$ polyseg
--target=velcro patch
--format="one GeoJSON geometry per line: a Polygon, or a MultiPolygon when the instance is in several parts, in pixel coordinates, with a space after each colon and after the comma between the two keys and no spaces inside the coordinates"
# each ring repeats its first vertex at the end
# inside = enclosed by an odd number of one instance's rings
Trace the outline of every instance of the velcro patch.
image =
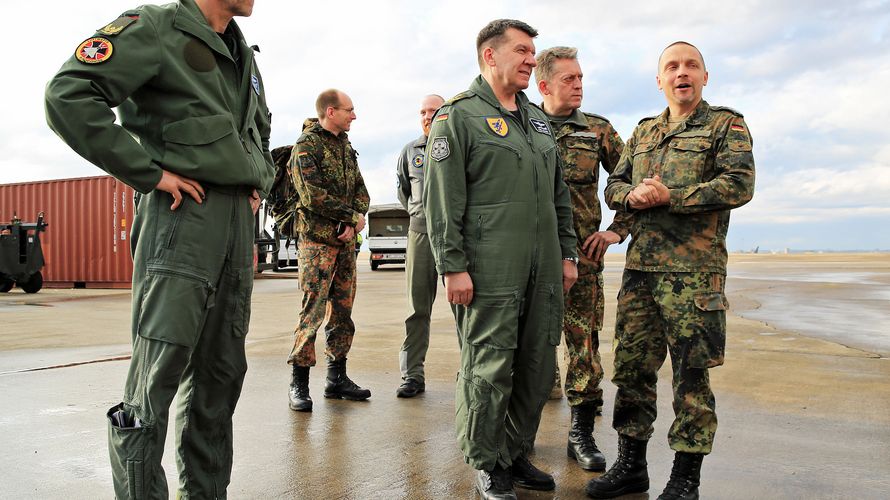
{"type": "Polygon", "coordinates": [[[550,129],[545,121],[533,118],[530,118],[529,120],[531,124],[536,131],[540,133],[550,135],[550,129]]]}
{"type": "Polygon", "coordinates": [[[445,121],[447,120],[449,116],[448,113],[444,113],[437,116],[436,115],[435,121],[445,121]]]}
{"type": "Polygon", "coordinates": [[[422,167],[423,165],[424,159],[424,155],[419,153],[413,157],[412,162],[415,167],[422,167]]]}
{"type": "Polygon", "coordinates": [[[430,157],[437,161],[441,161],[447,158],[450,154],[450,150],[446,137],[436,137],[432,142],[430,149],[430,157]]]}
{"type": "Polygon", "coordinates": [[[75,57],[80,61],[87,64],[96,64],[103,63],[111,58],[113,51],[113,45],[108,39],[100,37],[93,37],[86,40],[79,45],[75,52],[75,57]]]}

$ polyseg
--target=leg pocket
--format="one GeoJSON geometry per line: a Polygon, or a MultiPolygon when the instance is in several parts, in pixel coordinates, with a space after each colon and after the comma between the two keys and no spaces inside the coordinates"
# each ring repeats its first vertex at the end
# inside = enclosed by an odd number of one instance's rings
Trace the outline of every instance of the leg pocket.
{"type": "Polygon", "coordinates": [[[247,334],[249,326],[251,311],[251,300],[253,284],[253,274],[252,269],[244,269],[226,277],[230,282],[228,285],[228,291],[226,315],[226,323],[231,325],[233,335],[237,337],[243,337],[247,334]]]}
{"type": "Polygon", "coordinates": [[[136,421],[122,422],[116,417],[123,414],[123,404],[118,404],[108,410],[108,441],[115,492],[119,498],[139,499],[148,498],[146,468],[152,466],[151,461],[152,451],[150,445],[151,441],[149,435],[152,431],[151,427],[137,426],[136,421]]]}
{"type": "Polygon", "coordinates": [[[472,302],[466,308],[463,320],[462,330],[467,343],[477,346],[486,346],[497,349],[516,349],[518,340],[519,308],[520,303],[517,289],[512,288],[501,288],[503,289],[475,290],[472,302]]]}
{"type": "Polygon", "coordinates": [[[561,285],[549,284],[543,284],[539,286],[538,293],[542,295],[540,302],[547,309],[544,312],[541,328],[545,329],[548,337],[548,341],[551,346],[556,346],[560,345],[564,313],[564,300],[563,291],[561,285]]]}
{"type": "Polygon", "coordinates": [[[476,376],[467,377],[461,372],[458,377],[456,409],[456,433],[459,446],[462,451],[471,464],[486,463],[496,459],[496,438],[499,434],[499,427],[491,410],[491,385],[485,380],[476,376]]]}
{"type": "Polygon", "coordinates": [[[728,304],[723,293],[719,292],[703,292],[694,294],[694,304],[698,317],[690,327],[694,334],[687,352],[687,362],[690,367],[697,368],[709,368],[722,365],[724,361],[725,345],[725,314],[728,304]]]}
{"type": "Polygon", "coordinates": [[[212,297],[214,288],[206,277],[195,271],[173,266],[149,263],[142,287],[142,296],[139,306],[137,333],[143,337],[188,347],[195,347],[206,316],[206,311],[213,303],[212,297]]]}

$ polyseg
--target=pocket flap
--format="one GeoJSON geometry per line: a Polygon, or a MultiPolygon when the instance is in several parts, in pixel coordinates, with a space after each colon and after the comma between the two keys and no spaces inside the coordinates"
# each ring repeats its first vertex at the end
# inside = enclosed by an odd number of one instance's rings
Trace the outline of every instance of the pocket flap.
{"type": "Polygon", "coordinates": [[[191,117],[164,125],[162,136],[165,141],[179,144],[192,145],[202,145],[214,142],[234,132],[234,128],[230,119],[227,115],[191,117]]]}
{"type": "Polygon", "coordinates": [[[717,292],[707,292],[705,293],[696,294],[694,297],[695,304],[697,308],[703,311],[719,311],[727,309],[728,304],[723,293],[717,292]]]}
{"type": "Polygon", "coordinates": [[[656,147],[658,143],[654,142],[648,142],[646,143],[640,143],[634,148],[633,155],[637,155],[642,153],[646,153],[652,150],[656,147]]]}
{"type": "Polygon", "coordinates": [[[708,150],[711,146],[711,142],[709,139],[699,138],[688,138],[684,139],[676,139],[670,143],[672,148],[684,151],[699,152],[708,150]]]}

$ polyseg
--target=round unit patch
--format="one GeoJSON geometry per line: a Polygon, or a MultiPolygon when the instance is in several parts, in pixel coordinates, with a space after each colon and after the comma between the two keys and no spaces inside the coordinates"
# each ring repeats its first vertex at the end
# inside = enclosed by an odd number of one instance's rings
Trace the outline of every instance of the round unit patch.
{"type": "Polygon", "coordinates": [[[86,40],[79,45],[75,51],[75,55],[78,60],[87,64],[96,64],[105,62],[112,56],[113,50],[113,45],[108,39],[100,37],[94,37],[86,40]]]}
{"type": "Polygon", "coordinates": [[[414,166],[419,168],[423,166],[424,159],[424,155],[422,154],[416,154],[413,158],[412,162],[414,166]]]}

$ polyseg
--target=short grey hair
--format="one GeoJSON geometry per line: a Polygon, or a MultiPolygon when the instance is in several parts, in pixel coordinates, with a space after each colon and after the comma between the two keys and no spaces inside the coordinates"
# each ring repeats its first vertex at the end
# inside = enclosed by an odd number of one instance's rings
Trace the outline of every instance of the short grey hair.
{"type": "Polygon", "coordinates": [[[553,75],[553,67],[557,59],[564,59],[577,60],[577,55],[578,49],[574,47],[557,46],[543,50],[536,57],[537,66],[534,70],[536,82],[549,81],[553,75]]]}
{"type": "Polygon", "coordinates": [[[490,41],[489,45],[496,49],[505,41],[505,34],[507,30],[512,28],[521,31],[534,38],[538,35],[538,31],[526,23],[522,21],[511,19],[498,19],[492,21],[482,28],[478,35],[476,40],[477,58],[481,70],[484,64],[482,56],[483,49],[486,43],[490,41]]]}

